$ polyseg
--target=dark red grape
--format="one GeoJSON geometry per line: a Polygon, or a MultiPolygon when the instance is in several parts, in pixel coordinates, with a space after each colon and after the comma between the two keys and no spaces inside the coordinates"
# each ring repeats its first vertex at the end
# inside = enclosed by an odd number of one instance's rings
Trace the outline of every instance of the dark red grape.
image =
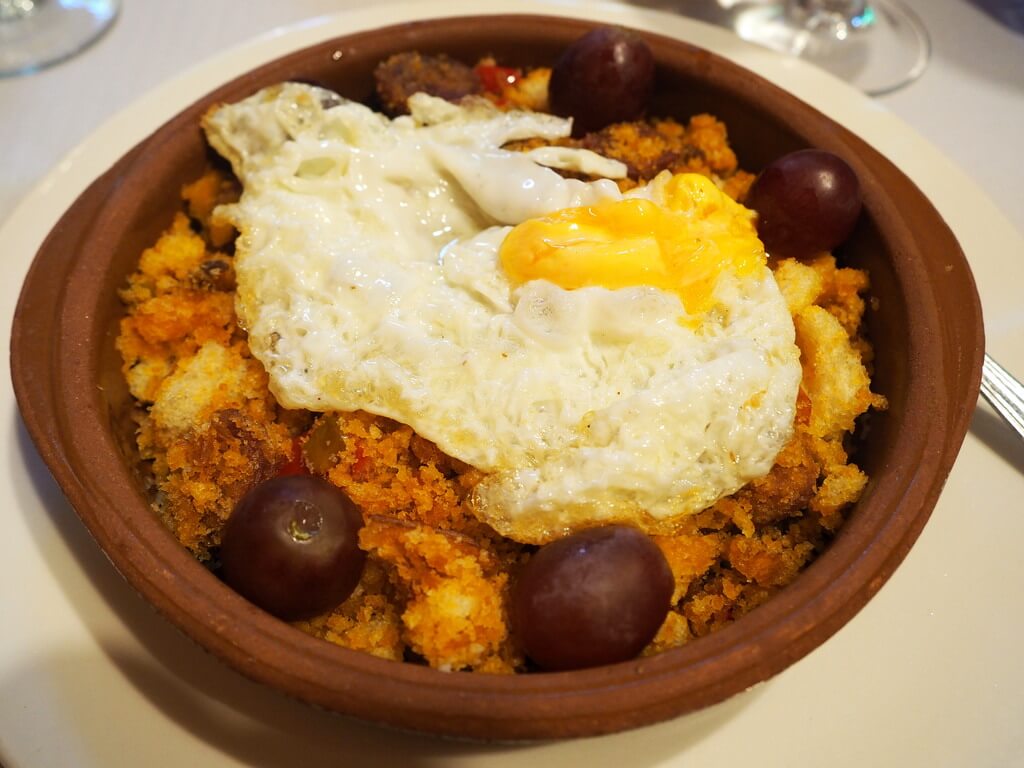
{"type": "Polygon", "coordinates": [[[358,533],[362,523],[361,515],[351,500],[341,490],[320,478],[308,475],[278,476],[255,486],[237,504],[224,529],[220,553],[224,580],[235,590],[267,611],[285,620],[308,618],[337,606],[350,595],[361,577],[365,556],[358,546],[358,533]]]}
{"type": "Polygon", "coordinates": [[[672,573],[663,554],[650,538],[635,529],[619,525],[610,525],[586,530],[549,543],[536,552],[524,568],[512,590],[511,615],[514,629],[528,657],[543,669],[552,670],[574,669],[624,661],[635,657],[652,639],[667,615],[674,584],[672,573]]]}
{"type": "Polygon", "coordinates": [[[763,170],[751,187],[746,204],[758,213],[758,233],[768,252],[775,256],[803,257],[831,250],[845,241],[852,231],[862,208],[861,190],[856,174],[844,160],[829,152],[811,149],[794,152],[777,159],[763,170]]]}
{"type": "Polygon", "coordinates": [[[655,63],[653,54],[645,42],[636,34],[617,27],[602,27],[591,31],[570,45],[553,66],[549,86],[550,107],[555,114],[574,118],[573,134],[579,136],[617,122],[633,120],[645,113],[654,85],[655,63]]]}

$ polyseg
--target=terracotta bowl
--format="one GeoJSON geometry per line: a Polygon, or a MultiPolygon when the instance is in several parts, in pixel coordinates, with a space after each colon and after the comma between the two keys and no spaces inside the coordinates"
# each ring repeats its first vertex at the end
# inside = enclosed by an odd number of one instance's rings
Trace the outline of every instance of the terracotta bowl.
{"type": "Polygon", "coordinates": [[[812,145],[840,154],[853,166],[863,185],[866,210],[852,239],[839,252],[845,263],[870,270],[874,300],[866,319],[877,350],[874,388],[889,398],[890,410],[873,418],[856,457],[872,480],[835,542],[794,583],[771,601],[717,634],[655,657],[581,671],[507,676],[438,672],[422,666],[384,661],[309,637],[245,601],[189,555],[151,511],[136,465],[129,398],[113,343],[122,308],[116,294],[144,250],[172,220],[181,185],[202,173],[207,157],[198,118],[212,103],[239,99],[266,85],[290,78],[318,82],[360,101],[371,97],[374,64],[396,51],[444,52],[470,62],[487,53],[513,64],[550,64],[564,47],[590,27],[586,21],[524,16],[433,20],[356,34],[284,56],[204,96],[126,154],[78,198],[44,242],[26,280],[13,326],[12,370],[21,413],[38,449],[80,517],[123,577],[182,631],[242,674],[321,707],[404,728],[483,739],[552,738],[604,733],[662,720],[718,702],[782,670],[831,636],[876,593],[906,554],[929,516],[967,430],[978,392],[983,344],[980,306],[968,265],[951,232],[923,195],[895,166],[844,128],[754,74],[694,46],[645,34],[659,62],[655,114],[680,116],[707,111],[726,121],[742,166],[753,171],[787,151],[812,145]]]}

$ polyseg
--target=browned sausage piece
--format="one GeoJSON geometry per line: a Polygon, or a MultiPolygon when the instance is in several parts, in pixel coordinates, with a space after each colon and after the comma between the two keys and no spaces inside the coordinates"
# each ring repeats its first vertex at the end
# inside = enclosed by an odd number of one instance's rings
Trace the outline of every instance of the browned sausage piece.
{"type": "Polygon", "coordinates": [[[404,52],[392,56],[379,64],[375,70],[376,90],[384,111],[393,116],[408,113],[407,98],[417,92],[423,92],[451,101],[455,101],[465,96],[480,93],[482,89],[479,79],[474,69],[445,55],[433,56],[420,54],[416,52],[404,52]]]}

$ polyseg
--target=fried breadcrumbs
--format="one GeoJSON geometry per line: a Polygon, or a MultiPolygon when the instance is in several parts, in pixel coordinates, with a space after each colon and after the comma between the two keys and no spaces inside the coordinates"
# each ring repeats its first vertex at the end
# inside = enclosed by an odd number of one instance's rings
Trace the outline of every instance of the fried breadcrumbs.
{"type": "MultiPolygon", "coordinates": [[[[238,183],[222,170],[212,170],[184,188],[182,210],[157,242],[145,251],[121,296],[127,308],[117,343],[131,393],[139,403],[138,448],[154,479],[154,506],[178,540],[201,560],[214,562],[223,524],[244,492],[294,462],[343,489],[361,510],[365,522],[358,541],[369,557],[356,592],[333,611],[294,626],[324,640],[391,660],[418,661],[439,669],[508,673],[526,670],[523,654],[510,633],[507,603],[510,586],[535,549],[503,538],[471,514],[465,500],[482,473],[448,456],[404,425],[362,412],[313,414],[283,410],[269,392],[266,372],[251,355],[234,313],[233,231],[216,217],[216,206],[238,196],[238,183]]],[[[824,254],[806,261],[784,260],[770,264],[794,321],[803,370],[795,431],[770,473],[687,520],[673,536],[654,536],[675,577],[671,611],[645,654],[660,652],[714,632],[778,594],[825,547],[868,481],[845,449],[859,415],[886,402],[870,390],[870,346],[860,331],[869,281],[866,272],[837,266],[832,256],[824,254]]],[[[741,201],[754,177],[739,169],[723,123],[699,114],[684,125],[670,119],[617,124],[570,142],[624,162],[630,171],[624,187],[646,182],[662,170],[703,173],[741,201]]],[[[508,78],[496,102],[542,109],[547,69],[508,78]]],[[[464,89],[475,90],[477,74],[459,69],[464,89]]],[[[432,77],[417,59],[414,68],[419,79],[432,77]]]]}

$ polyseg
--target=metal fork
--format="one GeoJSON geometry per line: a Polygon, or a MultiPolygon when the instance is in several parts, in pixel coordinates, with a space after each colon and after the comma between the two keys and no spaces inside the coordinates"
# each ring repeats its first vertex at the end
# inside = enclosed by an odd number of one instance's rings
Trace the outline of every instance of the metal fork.
{"type": "Polygon", "coordinates": [[[981,394],[1015,431],[1024,439],[1024,384],[1017,380],[992,358],[986,352],[983,363],[981,385],[981,394]]]}

